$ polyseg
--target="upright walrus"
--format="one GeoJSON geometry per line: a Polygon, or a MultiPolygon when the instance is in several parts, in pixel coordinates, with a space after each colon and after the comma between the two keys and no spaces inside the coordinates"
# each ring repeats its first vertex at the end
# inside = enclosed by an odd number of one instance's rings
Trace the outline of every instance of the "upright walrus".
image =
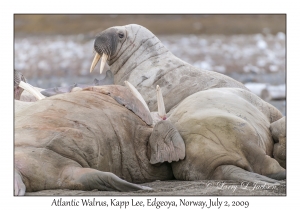
{"type": "Polygon", "coordinates": [[[215,72],[198,69],[176,57],[169,51],[153,33],[146,28],[142,26],[134,24],[129,25],[113,27],[106,29],[97,36],[94,43],[94,47],[96,54],[90,71],[92,71],[102,55],[102,60],[100,68],[104,68],[106,60],[114,76],[115,84],[123,85],[126,80],[133,84],[143,96],[151,111],[155,110],[157,106],[155,95],[155,88],[157,84],[161,87],[167,112],[181,101],[190,95],[199,91],[213,88],[228,87],[234,87],[248,90],[243,84],[227,76],[215,72]]]}
{"type": "Polygon", "coordinates": [[[127,81],[134,85],[143,96],[151,111],[157,107],[154,91],[156,84],[161,87],[164,97],[165,105],[169,120],[176,126],[185,143],[186,155],[185,159],[172,164],[173,173],[177,179],[190,180],[213,179],[239,179],[251,181],[263,181],[272,182],[269,178],[280,180],[286,178],[285,164],[285,143],[284,120],[281,120],[282,115],[277,109],[250,92],[243,84],[231,78],[216,72],[200,70],[174,56],[160,41],[156,36],[143,26],[132,24],[130,25],[108,28],[97,36],[94,43],[96,54],[91,66],[91,72],[101,57],[100,74],[106,61],[114,75],[115,84],[122,84],[127,81]],[[272,156],[274,140],[277,145],[273,155],[283,162],[279,164],[272,156]],[[284,128],[278,131],[274,131],[280,124],[284,128]],[[270,126],[275,129],[270,130],[270,126]]]}

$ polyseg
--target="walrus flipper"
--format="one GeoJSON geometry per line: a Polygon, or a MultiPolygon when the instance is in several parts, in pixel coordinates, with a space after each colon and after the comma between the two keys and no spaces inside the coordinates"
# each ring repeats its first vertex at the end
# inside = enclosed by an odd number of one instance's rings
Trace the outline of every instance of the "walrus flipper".
{"type": "Polygon", "coordinates": [[[99,85],[113,85],[114,83],[114,78],[112,72],[109,70],[107,70],[106,73],[106,77],[102,80],[99,81],[99,85]]]}
{"type": "Polygon", "coordinates": [[[272,123],[271,124],[270,129],[274,142],[274,146],[273,155],[274,157],[283,168],[286,168],[286,117],[282,117],[282,118],[272,123]]]}
{"type": "Polygon", "coordinates": [[[275,185],[280,185],[280,182],[277,180],[252,172],[247,171],[239,167],[232,165],[221,165],[215,169],[213,176],[212,174],[212,179],[219,180],[235,180],[246,181],[256,183],[262,182],[275,185]]]}
{"type": "Polygon", "coordinates": [[[154,128],[149,140],[149,144],[151,152],[150,163],[152,164],[161,163],[166,161],[170,162],[174,161],[178,161],[184,159],[185,155],[185,145],[183,140],[176,128],[168,121],[159,121],[159,122],[155,124],[154,128]]]}
{"type": "Polygon", "coordinates": [[[95,78],[93,82],[94,86],[110,85],[113,85],[114,84],[114,80],[112,72],[109,70],[107,70],[106,73],[105,78],[99,80],[95,78]]]}
{"type": "Polygon", "coordinates": [[[87,190],[92,190],[97,189],[101,191],[115,191],[115,190],[123,192],[142,190],[152,190],[152,188],[131,183],[124,180],[120,178],[114,174],[109,172],[103,172],[95,169],[87,168],[74,167],[70,167],[68,171],[73,173],[71,173],[67,175],[71,175],[72,181],[69,183],[73,183],[69,186],[66,187],[70,189],[87,190]]]}
{"type": "Polygon", "coordinates": [[[21,175],[20,175],[18,170],[16,168],[15,171],[15,178],[14,183],[15,181],[14,186],[15,184],[14,191],[14,195],[16,195],[20,196],[25,194],[26,188],[26,187],[23,181],[22,180],[21,175]]]}

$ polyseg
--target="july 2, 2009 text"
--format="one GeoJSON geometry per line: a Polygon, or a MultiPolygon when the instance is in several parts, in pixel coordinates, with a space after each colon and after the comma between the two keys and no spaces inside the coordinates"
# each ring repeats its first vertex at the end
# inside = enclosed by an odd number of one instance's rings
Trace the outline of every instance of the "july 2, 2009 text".
{"type": "Polygon", "coordinates": [[[177,199],[179,200],[173,199],[167,200],[159,198],[135,199],[120,199],[116,198],[112,199],[98,199],[94,198],[82,199],[79,200],[75,199],[67,200],[60,198],[52,200],[51,206],[88,206],[111,207],[116,207],[119,209],[126,209],[129,207],[152,207],[156,209],[169,209],[179,207],[190,207],[194,206],[199,207],[202,209],[217,209],[229,207],[241,207],[248,208],[250,204],[249,201],[244,200],[240,201],[231,201],[223,200],[218,198],[214,199],[177,199]]]}

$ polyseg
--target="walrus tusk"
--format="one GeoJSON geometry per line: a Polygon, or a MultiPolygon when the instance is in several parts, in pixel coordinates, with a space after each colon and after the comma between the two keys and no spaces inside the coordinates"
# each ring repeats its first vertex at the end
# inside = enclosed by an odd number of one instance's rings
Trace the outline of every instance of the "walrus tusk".
{"type": "Polygon", "coordinates": [[[44,96],[39,92],[36,90],[29,84],[22,81],[21,81],[19,85],[19,87],[20,87],[27,91],[33,95],[39,100],[43,99],[46,97],[44,96]]]}
{"type": "Polygon", "coordinates": [[[163,119],[165,120],[166,118],[166,114],[165,107],[162,94],[161,90],[159,86],[159,85],[156,86],[157,96],[158,112],[159,116],[163,119]]]}
{"type": "Polygon", "coordinates": [[[96,54],[94,58],[90,69],[90,74],[92,72],[100,59],[101,56],[97,53],[96,54]]]}
{"type": "Polygon", "coordinates": [[[150,112],[149,108],[144,99],[140,93],[138,91],[132,84],[127,81],[123,82],[125,83],[125,86],[129,88],[132,94],[136,96],[142,103],[149,112],[150,112]]]}
{"type": "Polygon", "coordinates": [[[106,61],[108,57],[108,55],[107,55],[104,53],[103,53],[101,61],[100,70],[100,74],[102,74],[106,61]]]}

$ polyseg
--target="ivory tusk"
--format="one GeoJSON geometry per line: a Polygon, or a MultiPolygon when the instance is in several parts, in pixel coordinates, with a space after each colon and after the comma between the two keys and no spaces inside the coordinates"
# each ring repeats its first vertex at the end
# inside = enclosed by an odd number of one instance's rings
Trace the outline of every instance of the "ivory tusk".
{"type": "Polygon", "coordinates": [[[164,119],[166,118],[166,114],[165,107],[162,94],[161,90],[159,86],[159,85],[156,86],[157,96],[158,112],[159,116],[164,119]]]}
{"type": "Polygon", "coordinates": [[[94,58],[90,69],[90,74],[92,72],[100,59],[101,56],[97,53],[96,54],[94,58]]]}
{"type": "Polygon", "coordinates": [[[27,91],[33,95],[39,100],[43,99],[46,97],[41,94],[41,93],[34,89],[34,87],[33,87],[29,84],[22,81],[21,81],[19,85],[19,87],[20,87],[27,91]]]}
{"type": "Polygon", "coordinates": [[[125,83],[125,86],[129,88],[133,95],[135,95],[142,103],[149,112],[150,112],[149,108],[142,96],[138,91],[132,84],[127,81],[123,82],[125,83]]]}
{"type": "Polygon", "coordinates": [[[108,57],[108,55],[107,55],[104,53],[103,53],[101,61],[100,70],[100,74],[102,74],[106,61],[108,57]]]}

